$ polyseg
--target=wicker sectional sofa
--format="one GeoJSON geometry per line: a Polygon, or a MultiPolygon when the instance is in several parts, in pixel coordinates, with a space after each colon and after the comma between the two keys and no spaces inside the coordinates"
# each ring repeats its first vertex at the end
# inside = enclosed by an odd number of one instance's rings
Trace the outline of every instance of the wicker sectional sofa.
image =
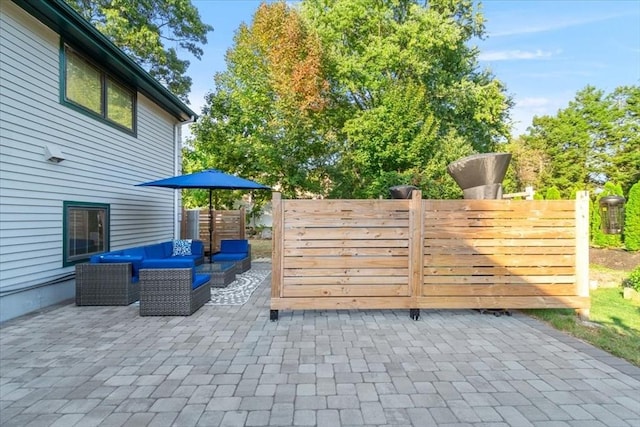
{"type": "Polygon", "coordinates": [[[162,269],[191,268],[204,263],[204,247],[202,241],[192,240],[190,244],[190,254],[185,253],[183,240],[181,251],[175,254],[177,244],[172,241],[108,252],[91,257],[90,262],[76,265],[76,304],[80,306],[89,305],[128,305],[138,300],[140,296],[140,271],[144,268],[162,269]]]}

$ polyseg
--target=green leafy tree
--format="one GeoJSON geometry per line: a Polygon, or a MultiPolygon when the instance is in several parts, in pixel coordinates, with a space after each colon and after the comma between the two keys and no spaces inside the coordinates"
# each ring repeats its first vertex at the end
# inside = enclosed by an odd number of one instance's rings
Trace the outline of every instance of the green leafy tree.
{"type": "Polygon", "coordinates": [[[194,127],[193,151],[184,152],[186,161],[194,164],[215,166],[253,178],[282,190],[285,196],[377,197],[388,195],[388,188],[393,185],[410,184],[420,187],[427,197],[460,197],[462,193],[446,172],[446,164],[468,154],[494,150],[508,133],[505,120],[510,103],[502,84],[487,72],[478,69],[477,49],[469,46],[472,38],[483,34],[482,16],[474,10],[471,0],[434,0],[426,4],[415,1],[332,0],[326,1],[304,0],[298,11],[281,2],[260,5],[250,25],[241,26],[227,55],[227,71],[215,76],[215,89],[209,94],[203,116],[194,127]]]}
{"type": "Polygon", "coordinates": [[[630,251],[636,251],[640,250],[640,181],[634,184],[629,191],[625,209],[624,240],[625,248],[630,251]]]}
{"type": "Polygon", "coordinates": [[[256,12],[250,25],[242,25],[236,33],[233,46],[226,54],[227,71],[215,75],[215,90],[207,95],[207,104],[200,119],[193,128],[192,149],[184,152],[187,167],[215,167],[277,187],[287,197],[298,197],[310,193],[322,194],[326,185],[327,167],[333,154],[332,141],[336,137],[326,130],[331,122],[331,114],[323,114],[331,102],[328,92],[328,82],[324,76],[322,52],[319,40],[305,24],[299,14],[282,2],[261,5],[256,12]]]}
{"type": "Polygon", "coordinates": [[[615,89],[613,93],[607,96],[605,100],[607,106],[608,120],[602,131],[601,143],[594,148],[598,154],[602,174],[609,181],[620,183],[625,194],[629,192],[632,186],[640,180],[640,86],[623,86],[615,89]]]}
{"type": "Polygon", "coordinates": [[[487,71],[479,70],[477,59],[478,50],[470,44],[473,37],[484,35],[483,18],[470,1],[435,0],[427,2],[407,0],[308,0],[302,2],[301,11],[321,37],[326,52],[332,92],[339,110],[335,116],[345,121],[337,134],[343,136],[332,182],[331,195],[338,197],[375,197],[387,195],[390,185],[409,184],[420,186],[427,197],[459,197],[461,192],[446,172],[446,164],[470,153],[493,151],[508,133],[505,123],[511,100],[504,94],[504,86],[487,71]]]}
{"type": "Polygon", "coordinates": [[[608,95],[590,85],[576,94],[575,98],[568,107],[559,111],[556,116],[534,117],[533,125],[521,139],[530,152],[538,151],[544,154],[545,166],[537,174],[536,187],[556,186],[565,197],[577,187],[591,191],[601,189],[605,183],[611,181],[620,183],[624,191],[628,191],[632,184],[637,181],[640,174],[640,87],[636,86],[620,87],[608,95]]]}
{"type": "Polygon", "coordinates": [[[179,58],[177,47],[188,52],[198,59],[202,57],[203,51],[201,46],[207,43],[207,33],[214,28],[203,23],[196,8],[191,4],[190,0],[146,0],[142,1],[120,0],[65,0],[79,13],[152,75],[183,101],[188,102],[187,98],[191,85],[191,78],[185,74],[190,62],[179,58]]]}
{"type": "Polygon", "coordinates": [[[517,138],[512,140],[503,147],[503,151],[511,153],[512,157],[503,185],[504,185],[506,192],[519,192],[524,190],[528,185],[535,189],[539,182],[538,176],[544,175],[548,161],[546,154],[540,149],[533,148],[525,143],[522,138],[517,138]]]}

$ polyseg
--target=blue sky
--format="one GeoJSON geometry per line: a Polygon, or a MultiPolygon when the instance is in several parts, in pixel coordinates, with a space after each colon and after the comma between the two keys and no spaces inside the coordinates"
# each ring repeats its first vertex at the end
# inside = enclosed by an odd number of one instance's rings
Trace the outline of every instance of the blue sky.
{"type": "MultiPolygon", "coordinates": [[[[515,135],[523,133],[534,115],[554,115],[560,108],[565,108],[579,90],[590,84],[608,93],[621,85],[640,85],[640,0],[571,0],[563,1],[541,0],[487,0],[481,3],[486,25],[487,38],[476,41],[480,51],[480,66],[488,68],[506,85],[508,93],[514,98],[515,105],[511,112],[515,135]]],[[[204,103],[204,95],[213,89],[213,74],[226,69],[224,54],[232,46],[234,33],[242,22],[249,23],[260,1],[246,0],[191,0],[200,12],[203,21],[213,26],[215,30],[209,34],[202,61],[192,60],[188,72],[193,80],[190,102],[193,110],[199,113],[204,103]]]]}

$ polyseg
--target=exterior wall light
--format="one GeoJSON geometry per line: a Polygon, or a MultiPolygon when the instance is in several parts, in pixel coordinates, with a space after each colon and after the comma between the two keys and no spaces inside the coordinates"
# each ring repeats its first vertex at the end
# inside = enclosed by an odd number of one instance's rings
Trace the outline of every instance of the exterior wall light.
{"type": "Polygon", "coordinates": [[[601,227],[604,234],[618,234],[622,232],[624,221],[624,205],[626,201],[624,197],[612,195],[603,197],[600,199],[599,203],[601,218],[601,227]]]}

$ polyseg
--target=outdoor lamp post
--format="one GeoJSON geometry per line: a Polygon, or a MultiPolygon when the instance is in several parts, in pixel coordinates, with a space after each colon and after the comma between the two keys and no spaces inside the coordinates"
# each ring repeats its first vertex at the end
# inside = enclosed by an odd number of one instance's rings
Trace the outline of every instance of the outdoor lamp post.
{"type": "Polygon", "coordinates": [[[601,217],[601,225],[603,233],[608,234],[617,234],[621,233],[624,223],[624,210],[625,198],[620,196],[613,195],[611,196],[606,196],[601,198],[599,202],[601,217]]]}

